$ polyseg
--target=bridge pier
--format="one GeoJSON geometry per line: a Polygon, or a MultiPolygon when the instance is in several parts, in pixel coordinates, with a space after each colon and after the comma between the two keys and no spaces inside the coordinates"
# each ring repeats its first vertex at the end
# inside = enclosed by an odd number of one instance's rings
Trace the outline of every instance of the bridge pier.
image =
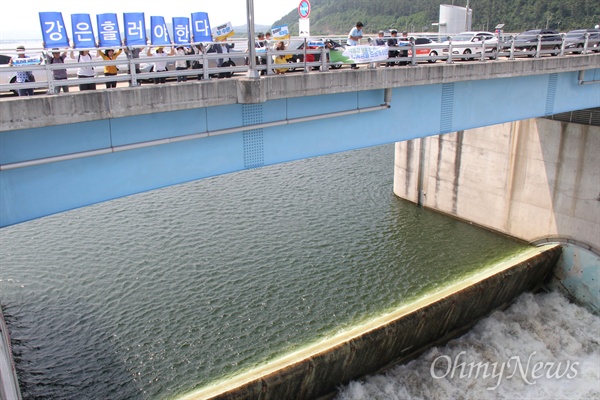
{"type": "Polygon", "coordinates": [[[394,193],[399,197],[452,216],[532,243],[558,242],[575,249],[563,252],[572,256],[563,260],[556,272],[559,281],[555,286],[566,289],[570,295],[597,313],[600,309],[600,301],[597,271],[600,265],[600,126],[585,124],[565,122],[543,118],[536,118],[396,143],[394,193]],[[577,283],[564,284],[564,280],[575,279],[577,283]]]}

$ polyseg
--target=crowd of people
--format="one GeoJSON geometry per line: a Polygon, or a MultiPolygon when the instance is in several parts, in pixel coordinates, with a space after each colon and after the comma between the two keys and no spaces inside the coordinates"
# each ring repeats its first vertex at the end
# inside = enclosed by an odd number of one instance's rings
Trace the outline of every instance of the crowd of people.
{"type": "MultiPolygon", "coordinates": [[[[408,32],[402,32],[402,36],[398,38],[398,31],[395,29],[390,29],[389,32],[391,37],[387,39],[385,37],[385,32],[381,29],[373,42],[377,46],[387,46],[391,49],[388,52],[388,59],[395,59],[399,57],[408,57],[408,50],[398,50],[397,48],[402,41],[407,42],[409,41],[408,32]]],[[[350,31],[348,35],[347,42],[347,46],[354,46],[359,45],[361,40],[363,37],[363,23],[359,21],[350,31]]],[[[399,65],[406,65],[407,61],[400,62],[396,63],[397,62],[388,61],[385,65],[388,67],[399,65]]],[[[352,64],[351,69],[358,69],[357,64],[352,64]]]]}
{"type": "MultiPolygon", "coordinates": [[[[68,54],[77,64],[77,79],[88,79],[87,83],[82,83],[78,85],[80,91],[96,90],[96,83],[88,80],[97,76],[96,68],[90,64],[96,56],[106,61],[114,61],[124,52],[128,59],[138,59],[144,48],[136,47],[127,47],[124,42],[122,47],[117,50],[111,49],[97,49],[93,55],[89,50],[71,51],[54,48],[45,54],[46,64],[64,64],[68,54]]],[[[168,61],[165,57],[174,56],[202,55],[204,52],[224,54],[216,60],[216,67],[226,67],[234,65],[229,55],[236,43],[230,43],[225,38],[205,47],[203,44],[185,46],[181,45],[146,47],[146,55],[153,58],[152,63],[152,71],[160,73],[167,71],[168,61]]],[[[259,32],[255,41],[255,47],[257,51],[256,61],[257,65],[267,65],[267,49],[282,52],[286,50],[286,42],[281,40],[273,41],[270,32],[265,33],[259,32]]],[[[69,93],[69,86],[67,82],[68,76],[66,68],[51,68],[55,86],[49,94],[69,93]]],[[[359,45],[363,36],[363,22],[358,22],[351,30],[348,36],[346,45],[351,46],[359,45]]],[[[272,57],[273,71],[276,75],[287,73],[288,68],[275,67],[275,65],[287,64],[292,54],[278,54],[272,57]]],[[[386,45],[390,47],[396,47],[401,39],[397,37],[397,30],[391,29],[391,38],[385,39],[381,30],[375,41],[376,45],[386,45]]],[[[202,64],[198,60],[191,61],[183,59],[177,59],[174,63],[176,71],[202,68],[202,64]]],[[[16,83],[36,82],[32,71],[17,71],[16,76],[16,83]]],[[[110,64],[103,67],[104,76],[115,76],[120,72],[116,64],[110,64]]],[[[17,58],[27,58],[24,45],[16,48],[17,58]]],[[[155,84],[166,83],[166,75],[162,74],[152,79],[155,84]]],[[[18,89],[19,96],[29,96],[33,94],[33,89],[18,89]]],[[[395,58],[403,55],[397,50],[389,50],[389,58],[395,58]]],[[[105,85],[107,89],[116,88],[117,81],[106,81],[105,85]]],[[[187,82],[187,74],[177,74],[177,82],[187,82]]],[[[225,78],[234,74],[224,72],[215,75],[219,78],[225,78]]],[[[141,72],[139,63],[134,63],[136,75],[141,72]]],[[[351,64],[351,69],[358,69],[357,64],[351,64]]],[[[11,60],[9,65],[15,65],[19,62],[11,60]]],[[[266,69],[261,69],[261,74],[267,74],[266,69]]],[[[198,79],[202,79],[202,74],[198,74],[198,79]]],[[[388,66],[395,65],[390,62],[388,66]]]]}

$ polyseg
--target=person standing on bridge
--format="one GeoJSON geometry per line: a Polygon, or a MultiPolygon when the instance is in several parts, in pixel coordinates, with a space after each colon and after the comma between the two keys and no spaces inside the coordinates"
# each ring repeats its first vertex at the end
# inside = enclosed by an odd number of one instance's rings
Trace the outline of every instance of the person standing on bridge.
{"type": "MultiPolygon", "coordinates": [[[[120,49],[115,53],[114,49],[109,49],[104,52],[99,49],[97,54],[104,60],[115,60],[120,54],[124,50],[120,49]]],[[[114,65],[105,65],[104,68],[104,76],[116,76],[118,72],[118,68],[114,65]]],[[[106,82],[106,88],[116,88],[118,82],[114,81],[115,82],[106,82]]]]}
{"type": "MultiPolygon", "coordinates": [[[[22,62],[27,65],[27,60],[23,60],[29,58],[25,53],[25,48],[23,45],[19,45],[16,49],[17,55],[17,61],[12,58],[9,61],[9,66],[18,65],[22,62]]],[[[35,79],[33,75],[32,71],[21,70],[16,72],[16,82],[19,83],[35,82],[35,79]]],[[[18,96],[31,96],[34,94],[34,90],[31,88],[27,89],[17,89],[18,96]]]]}
{"type": "MultiPolygon", "coordinates": [[[[186,60],[178,60],[175,62],[176,70],[178,71],[187,70],[188,68],[188,61],[186,60]]],[[[178,45],[176,48],[176,55],[179,56],[186,56],[188,53],[183,45],[178,45]]],[[[177,75],[177,82],[183,82],[187,81],[187,75],[177,75]]]]}
{"type": "MultiPolygon", "coordinates": [[[[355,27],[352,28],[348,35],[347,41],[347,45],[350,46],[355,46],[360,44],[360,40],[363,36],[362,30],[363,26],[363,23],[359,21],[360,22],[357,22],[355,27]]],[[[358,69],[358,66],[356,64],[352,64],[350,69],[358,69]]]]}
{"type": "MultiPolygon", "coordinates": [[[[46,60],[47,64],[63,64],[67,56],[67,51],[62,52],[62,55],[58,48],[53,48],[51,54],[46,52],[46,60]]],[[[67,80],[68,76],[66,68],[61,68],[59,69],[53,69],[52,71],[54,80],[67,80]]],[[[65,86],[56,85],[54,88],[53,92],[48,91],[48,94],[59,94],[61,89],[62,89],[64,93],[69,93],[69,86],[65,85],[65,86]]],[[[43,46],[45,48],[45,42],[43,46]]]]}
{"type": "MultiPolygon", "coordinates": [[[[162,72],[167,71],[167,61],[162,59],[166,57],[174,55],[175,51],[172,46],[169,54],[164,52],[164,47],[161,46],[156,48],[156,53],[152,55],[152,49],[150,46],[147,51],[147,56],[159,57],[160,61],[154,62],[153,71],[156,72],[162,72]]],[[[153,79],[155,84],[164,83],[166,82],[166,77],[157,77],[153,79]]]]}
{"type": "MultiPolygon", "coordinates": [[[[398,46],[398,40],[397,35],[398,31],[395,29],[391,29],[390,34],[391,32],[391,37],[392,38],[388,39],[387,44],[390,49],[398,46]]],[[[399,54],[398,50],[389,50],[388,53],[388,58],[397,58],[399,54]]],[[[387,67],[392,67],[395,65],[399,65],[395,62],[392,62],[388,61],[387,63],[387,67]]]]}
{"type": "MultiPolygon", "coordinates": [[[[262,55],[263,51],[266,55],[266,52],[268,44],[266,40],[265,41],[265,37],[264,33],[260,32],[259,32],[257,36],[257,40],[255,42],[255,47],[262,55]]],[[[266,65],[267,63],[266,56],[259,56],[257,55],[256,59],[257,65],[266,65]]],[[[266,68],[265,70],[261,70],[261,75],[266,75],[266,68]]]]}
{"type": "MultiPolygon", "coordinates": [[[[95,78],[95,70],[93,66],[85,65],[92,62],[92,56],[88,50],[81,50],[76,58],[73,49],[70,53],[70,58],[76,59],[80,66],[77,71],[77,77],[82,79],[87,78],[95,78]]],[[[79,91],[92,90],[96,90],[96,82],[91,82],[93,83],[79,84],[79,91]]]]}
{"type": "Polygon", "coordinates": [[[378,32],[378,36],[375,40],[375,45],[378,46],[385,46],[386,44],[386,42],[384,38],[384,32],[385,31],[381,30],[378,32]]]}

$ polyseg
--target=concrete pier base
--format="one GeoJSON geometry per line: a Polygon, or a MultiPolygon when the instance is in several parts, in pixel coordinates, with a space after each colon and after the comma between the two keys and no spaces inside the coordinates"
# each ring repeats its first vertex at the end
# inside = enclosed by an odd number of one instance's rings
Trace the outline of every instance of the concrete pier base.
{"type": "Polygon", "coordinates": [[[548,245],[531,250],[515,258],[400,308],[392,313],[378,317],[364,324],[288,355],[231,379],[199,390],[182,397],[184,399],[258,399],[267,400],[324,398],[335,392],[337,386],[392,365],[412,358],[432,345],[458,336],[480,319],[494,310],[508,306],[520,293],[533,290],[548,278],[560,256],[561,248],[557,245],[548,245]]]}

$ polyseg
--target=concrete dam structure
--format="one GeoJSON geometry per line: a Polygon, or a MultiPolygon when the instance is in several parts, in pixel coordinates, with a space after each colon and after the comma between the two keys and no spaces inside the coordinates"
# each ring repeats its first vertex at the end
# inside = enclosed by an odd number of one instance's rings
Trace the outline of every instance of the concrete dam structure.
{"type": "Polygon", "coordinates": [[[331,398],[338,386],[366,375],[374,373],[392,365],[410,360],[431,346],[447,341],[466,332],[479,320],[495,310],[507,307],[521,293],[534,290],[549,278],[561,254],[561,248],[557,245],[547,245],[539,248],[534,248],[514,259],[497,265],[476,275],[431,294],[401,308],[321,342],[312,345],[236,377],[186,395],[181,400],[202,399],[257,399],[266,400],[331,398]]]}
{"type": "Polygon", "coordinates": [[[556,272],[555,287],[595,313],[600,313],[600,284],[597,271],[600,265],[600,114],[599,108],[579,111],[579,123],[558,119],[540,118],[524,120],[416,140],[396,143],[396,152],[394,193],[400,197],[443,213],[534,244],[549,243],[562,243],[565,250],[556,272]]]}

